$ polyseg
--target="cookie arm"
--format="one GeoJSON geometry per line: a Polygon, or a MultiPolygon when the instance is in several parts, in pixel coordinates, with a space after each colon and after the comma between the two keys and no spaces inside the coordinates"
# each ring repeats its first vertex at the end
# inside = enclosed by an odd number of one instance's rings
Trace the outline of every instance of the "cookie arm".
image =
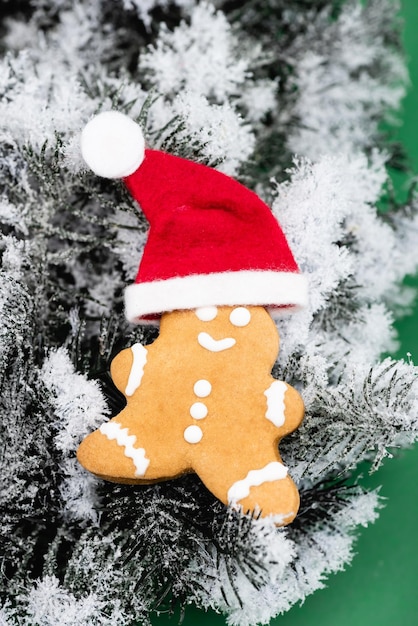
{"type": "Polygon", "coordinates": [[[116,386],[125,396],[129,397],[133,395],[140,386],[148,356],[148,349],[139,343],[137,343],[130,347],[121,351],[113,360],[110,367],[112,380],[116,386]]]}

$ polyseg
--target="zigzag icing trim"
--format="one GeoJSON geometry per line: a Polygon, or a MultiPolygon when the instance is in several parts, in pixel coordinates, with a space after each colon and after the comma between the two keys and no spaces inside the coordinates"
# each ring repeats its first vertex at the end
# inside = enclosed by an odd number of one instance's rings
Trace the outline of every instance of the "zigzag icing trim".
{"type": "Polygon", "coordinates": [[[279,462],[271,462],[263,468],[249,471],[245,478],[234,483],[230,488],[228,492],[228,500],[229,504],[234,505],[249,495],[251,486],[259,486],[265,482],[271,482],[286,478],[288,471],[287,467],[279,462]]]}
{"type": "Polygon", "coordinates": [[[278,427],[282,426],[285,422],[285,407],[284,398],[287,388],[287,384],[282,381],[274,381],[264,393],[267,398],[267,410],[265,416],[271,422],[278,427]]]}
{"type": "Polygon", "coordinates": [[[124,448],[125,456],[132,459],[136,469],[135,476],[144,476],[149,465],[150,461],[145,455],[146,453],[144,448],[137,448],[133,445],[136,443],[136,435],[129,435],[129,431],[128,428],[123,428],[118,422],[110,421],[101,425],[100,432],[110,440],[115,440],[118,445],[124,448]]]}
{"type": "Polygon", "coordinates": [[[141,343],[137,343],[130,347],[133,357],[133,362],[131,368],[130,373],[125,391],[125,396],[132,396],[138,388],[140,386],[144,372],[144,368],[147,361],[147,350],[141,343]]]}

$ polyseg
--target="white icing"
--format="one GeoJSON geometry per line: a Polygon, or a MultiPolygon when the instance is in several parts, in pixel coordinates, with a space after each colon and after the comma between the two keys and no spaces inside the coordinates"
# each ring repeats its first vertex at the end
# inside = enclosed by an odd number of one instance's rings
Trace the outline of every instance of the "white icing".
{"type": "Polygon", "coordinates": [[[241,327],[248,325],[251,319],[251,313],[247,308],[243,307],[234,308],[229,317],[230,321],[234,326],[241,327]]]}
{"type": "Polygon", "coordinates": [[[193,425],[188,427],[187,427],[184,432],[184,438],[186,442],[193,444],[199,443],[203,436],[203,433],[199,426],[193,425]]]}
{"type": "Polygon", "coordinates": [[[144,371],[144,367],[146,363],[147,359],[147,350],[141,343],[135,343],[131,348],[133,356],[133,361],[127,384],[125,391],[125,396],[132,396],[141,384],[142,379],[144,371]]]}
{"type": "Polygon", "coordinates": [[[102,434],[106,436],[110,440],[115,440],[118,445],[124,448],[124,455],[132,459],[136,469],[135,476],[144,476],[148,467],[150,460],[145,457],[146,452],[144,448],[138,448],[134,447],[136,442],[136,435],[129,435],[129,431],[128,428],[123,428],[118,422],[110,421],[101,425],[99,429],[102,434]]]}
{"type": "Polygon", "coordinates": [[[245,478],[234,483],[230,488],[228,492],[228,502],[231,504],[235,504],[249,495],[251,487],[260,485],[266,482],[271,482],[283,479],[287,476],[288,470],[281,462],[274,461],[267,464],[264,468],[249,471],[245,478]]]}
{"type": "Polygon", "coordinates": [[[202,419],[206,417],[208,413],[208,411],[207,407],[204,403],[200,402],[196,402],[191,406],[190,411],[190,415],[195,419],[202,419]]]}
{"type": "Polygon", "coordinates": [[[265,417],[273,423],[276,427],[282,426],[285,422],[285,407],[284,398],[287,388],[287,384],[282,381],[274,381],[264,393],[267,398],[267,409],[265,417]]]}
{"type": "Polygon", "coordinates": [[[210,395],[211,391],[212,391],[212,387],[211,383],[207,380],[203,379],[199,379],[194,385],[193,389],[196,396],[200,398],[204,398],[210,395]]]}
{"type": "Polygon", "coordinates": [[[225,350],[230,348],[234,346],[236,342],[236,339],[227,337],[219,340],[215,340],[212,336],[205,332],[201,332],[198,336],[198,343],[204,348],[212,352],[217,352],[225,350]]]}
{"type": "Polygon", "coordinates": [[[211,321],[216,318],[217,314],[218,311],[216,306],[208,306],[206,307],[201,307],[196,309],[195,312],[196,316],[202,321],[211,321]]]}

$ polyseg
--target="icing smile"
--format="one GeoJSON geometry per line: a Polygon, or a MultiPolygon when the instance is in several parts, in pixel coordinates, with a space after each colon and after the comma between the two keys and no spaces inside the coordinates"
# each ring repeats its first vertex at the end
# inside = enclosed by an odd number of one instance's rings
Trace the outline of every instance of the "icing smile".
{"type": "Polygon", "coordinates": [[[236,342],[234,338],[227,337],[219,340],[215,340],[211,335],[205,332],[201,332],[198,336],[198,343],[204,348],[212,352],[219,352],[230,348],[234,346],[236,342]]]}

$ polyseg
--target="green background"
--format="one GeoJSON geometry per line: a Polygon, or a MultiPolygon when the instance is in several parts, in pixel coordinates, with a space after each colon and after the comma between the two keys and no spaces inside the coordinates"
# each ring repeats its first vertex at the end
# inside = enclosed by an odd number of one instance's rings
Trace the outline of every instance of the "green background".
{"type": "MultiPolygon", "coordinates": [[[[346,570],[330,577],[325,588],[308,597],[302,606],[295,606],[287,613],[272,620],[269,626],[418,626],[418,445],[412,450],[402,451],[394,460],[387,460],[378,472],[371,476],[365,476],[361,483],[370,488],[382,486],[381,493],[387,500],[378,520],[362,532],[355,546],[356,556],[346,570]]],[[[404,19],[404,41],[412,84],[403,106],[402,116],[403,122],[396,134],[407,150],[413,172],[418,172],[418,0],[402,0],[401,15],[404,19]]],[[[418,300],[413,314],[396,323],[402,347],[395,356],[399,358],[406,358],[406,353],[411,351],[414,362],[418,364],[418,300]]],[[[225,618],[212,612],[205,613],[189,607],[182,626],[226,626],[225,618]]],[[[179,619],[161,616],[153,620],[154,626],[175,626],[179,619]]],[[[414,284],[418,287],[418,279],[413,279],[414,284]]]]}

